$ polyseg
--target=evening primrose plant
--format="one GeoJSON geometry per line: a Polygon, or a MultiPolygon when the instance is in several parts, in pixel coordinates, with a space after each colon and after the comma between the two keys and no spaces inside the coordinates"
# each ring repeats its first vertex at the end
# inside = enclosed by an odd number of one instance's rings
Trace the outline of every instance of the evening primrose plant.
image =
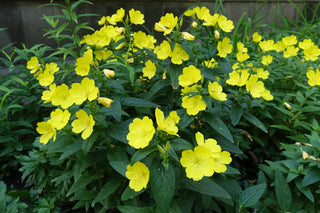
{"type": "MultiPolygon", "coordinates": [[[[90,208],[101,212],[116,208],[122,212],[128,212],[132,209],[162,212],[199,212],[203,211],[232,212],[264,205],[260,200],[266,190],[266,182],[253,185],[240,179],[243,154],[249,153],[248,141],[252,141],[255,133],[268,137],[269,129],[284,129],[288,118],[270,123],[273,118],[270,111],[275,109],[287,115],[294,114],[286,111],[284,103],[295,97],[283,95],[288,89],[305,88],[309,91],[320,82],[319,68],[316,62],[320,53],[318,46],[313,41],[306,39],[300,41],[295,35],[286,36],[278,40],[266,39],[256,31],[244,41],[233,41],[232,33],[235,28],[234,23],[222,14],[212,13],[208,8],[199,6],[189,9],[179,17],[172,13],[166,13],[153,26],[154,33],[163,36],[159,42],[150,31],[133,31],[134,26],[146,23],[142,12],[136,9],[118,9],[114,14],[101,17],[97,24],[101,27],[80,39],[80,55],[76,57],[69,55],[68,62],[59,63],[43,56],[30,56],[25,65],[38,82],[43,106],[51,110],[36,126],[39,135],[34,144],[40,151],[44,161],[37,161],[34,154],[28,158],[28,162],[35,162],[36,167],[25,163],[21,170],[30,175],[28,182],[42,189],[57,190],[57,200],[75,202],[74,209],[85,207],[88,212],[90,208]],[[279,72],[280,65],[298,72],[293,76],[290,70],[279,72]],[[49,173],[47,181],[36,168],[41,168],[42,173],[49,173]],[[55,165],[55,172],[47,170],[55,165]],[[41,187],[37,183],[37,179],[41,179],[41,187]],[[183,23],[189,26],[184,30],[183,23]],[[280,85],[273,89],[272,84],[280,85]]],[[[301,129],[293,129],[294,135],[301,129]]]]}

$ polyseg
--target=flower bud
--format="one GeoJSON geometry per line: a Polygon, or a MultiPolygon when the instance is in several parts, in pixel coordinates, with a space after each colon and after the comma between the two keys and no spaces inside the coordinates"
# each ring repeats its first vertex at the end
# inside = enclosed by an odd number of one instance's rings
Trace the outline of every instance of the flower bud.
{"type": "Polygon", "coordinates": [[[124,27],[120,27],[116,29],[116,32],[120,34],[124,32],[125,30],[125,28],[124,27]]]}
{"type": "Polygon", "coordinates": [[[197,22],[193,21],[195,22],[192,22],[191,26],[194,28],[197,28],[198,25],[197,22]]]}
{"type": "Polygon", "coordinates": [[[182,33],[182,38],[187,40],[190,41],[194,40],[195,38],[196,37],[187,32],[182,32],[181,35],[182,33]]]}
{"type": "Polygon", "coordinates": [[[286,102],[284,102],[283,105],[285,105],[286,108],[290,110],[292,109],[291,105],[290,105],[286,102]]]}
{"type": "Polygon", "coordinates": [[[96,100],[98,100],[98,102],[106,107],[110,107],[110,106],[113,102],[114,101],[108,98],[102,97],[100,97],[96,100]]]}
{"type": "Polygon", "coordinates": [[[159,32],[163,32],[168,29],[162,25],[158,23],[155,23],[155,25],[154,29],[159,32]]]}
{"type": "Polygon", "coordinates": [[[113,77],[115,74],[116,73],[112,70],[108,69],[103,69],[103,71],[107,78],[113,77]]]}
{"type": "Polygon", "coordinates": [[[215,35],[215,38],[218,39],[219,39],[220,35],[219,31],[217,30],[214,31],[215,35]]]}
{"type": "Polygon", "coordinates": [[[304,160],[308,158],[309,158],[309,156],[307,152],[303,151],[302,152],[302,156],[304,160]]]}

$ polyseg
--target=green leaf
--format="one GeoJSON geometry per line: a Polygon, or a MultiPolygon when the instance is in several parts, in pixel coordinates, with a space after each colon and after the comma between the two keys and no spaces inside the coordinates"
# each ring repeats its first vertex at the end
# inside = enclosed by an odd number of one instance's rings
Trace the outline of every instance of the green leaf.
{"type": "Polygon", "coordinates": [[[93,208],[96,203],[101,201],[105,199],[112,194],[117,190],[121,183],[121,180],[119,178],[115,177],[109,181],[103,186],[98,194],[94,200],[92,201],[91,205],[93,208]]]}
{"type": "Polygon", "coordinates": [[[203,117],[203,121],[206,122],[214,129],[220,134],[233,143],[234,143],[233,137],[232,136],[229,130],[225,124],[219,117],[214,115],[210,113],[204,113],[205,115],[203,117]]]}
{"type": "Polygon", "coordinates": [[[176,138],[172,140],[170,145],[175,151],[184,150],[192,150],[194,147],[190,142],[181,138],[176,138]]]}
{"type": "Polygon", "coordinates": [[[154,211],[152,207],[144,207],[128,206],[117,206],[118,210],[122,213],[154,213],[154,211]]]}
{"type": "Polygon", "coordinates": [[[268,133],[268,131],[264,125],[258,118],[253,115],[248,113],[244,113],[244,118],[257,127],[261,130],[265,132],[266,133],[268,133]]]}
{"type": "Polygon", "coordinates": [[[154,160],[151,165],[150,168],[150,183],[152,192],[157,205],[157,212],[169,212],[169,210],[172,199],[175,189],[175,175],[173,166],[170,163],[167,170],[163,167],[160,160],[154,160]]]}
{"type": "Polygon", "coordinates": [[[131,163],[134,163],[143,159],[148,155],[158,149],[157,148],[156,146],[152,146],[150,147],[145,147],[147,148],[137,150],[134,155],[133,155],[131,159],[131,163]]]}
{"type": "Polygon", "coordinates": [[[233,206],[232,198],[231,197],[226,190],[225,190],[220,186],[210,179],[205,177],[199,181],[193,181],[189,179],[185,179],[184,182],[185,189],[186,188],[196,192],[203,194],[206,194],[216,198],[232,206],[233,206]]]}
{"type": "Polygon", "coordinates": [[[291,131],[289,132],[293,131],[288,127],[284,125],[270,125],[270,127],[283,130],[287,131],[291,131]]]}
{"type": "Polygon", "coordinates": [[[280,170],[276,169],[275,182],[275,191],[277,199],[279,205],[281,210],[285,212],[290,208],[292,200],[292,197],[290,189],[288,183],[287,183],[285,178],[282,174],[280,170]]]}
{"type": "Polygon", "coordinates": [[[128,98],[123,98],[121,103],[123,103],[121,104],[127,106],[140,107],[148,107],[153,108],[160,107],[160,106],[154,103],[143,99],[132,97],[126,97],[128,98]]]}
{"type": "Polygon", "coordinates": [[[92,182],[92,180],[96,178],[96,177],[91,174],[87,173],[83,173],[78,180],[74,183],[73,184],[67,193],[67,197],[71,195],[73,193],[80,190],[85,188],[88,184],[92,182]]]}
{"type": "Polygon", "coordinates": [[[308,186],[319,181],[320,179],[320,172],[319,168],[311,168],[306,174],[304,177],[302,181],[302,185],[303,187],[308,186]]]}
{"type": "Polygon", "coordinates": [[[126,174],[127,167],[129,164],[129,162],[127,161],[110,161],[109,164],[120,174],[125,177],[126,177],[125,172],[126,174]]]}
{"type": "Polygon", "coordinates": [[[125,201],[126,200],[131,199],[137,196],[145,191],[145,189],[141,190],[137,192],[132,189],[128,186],[127,187],[121,195],[121,201],[125,201]]]}
{"type": "Polygon", "coordinates": [[[295,180],[295,184],[299,190],[300,191],[312,202],[314,203],[314,197],[310,188],[311,187],[304,187],[302,186],[302,182],[301,180],[297,180],[296,182],[295,180]]]}
{"type": "Polygon", "coordinates": [[[245,189],[244,191],[240,193],[239,200],[239,204],[240,208],[245,207],[254,207],[254,206],[259,200],[263,194],[266,189],[266,184],[264,183],[262,183],[245,189]]]}
{"type": "Polygon", "coordinates": [[[243,109],[241,105],[233,104],[230,112],[230,118],[233,126],[237,125],[241,118],[243,113],[243,109]]]}
{"type": "Polygon", "coordinates": [[[165,87],[169,86],[170,85],[169,81],[161,79],[162,80],[157,81],[147,92],[145,98],[145,99],[150,100],[154,97],[155,94],[159,92],[159,91],[165,87]]]}
{"type": "Polygon", "coordinates": [[[78,139],[76,142],[71,145],[67,147],[66,151],[61,155],[59,159],[62,160],[68,157],[78,151],[81,150],[83,142],[83,140],[82,139],[78,139]]]}

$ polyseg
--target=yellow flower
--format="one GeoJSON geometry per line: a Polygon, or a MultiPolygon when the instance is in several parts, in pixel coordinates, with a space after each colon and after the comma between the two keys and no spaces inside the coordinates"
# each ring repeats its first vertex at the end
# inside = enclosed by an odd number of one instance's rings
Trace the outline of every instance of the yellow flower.
{"type": "Polygon", "coordinates": [[[275,45],[274,43],[274,50],[278,52],[284,51],[285,49],[285,47],[282,41],[277,41],[275,45]]]}
{"type": "Polygon", "coordinates": [[[84,101],[88,99],[90,101],[91,101],[97,98],[98,94],[98,89],[95,85],[95,81],[86,77],[83,79],[82,79],[81,83],[73,83],[69,92],[75,104],[79,105],[83,103],[84,101]]]}
{"type": "Polygon", "coordinates": [[[191,26],[194,28],[197,28],[198,25],[197,22],[193,21],[195,22],[192,22],[191,26]]]}
{"type": "Polygon", "coordinates": [[[233,22],[232,20],[228,20],[224,15],[219,15],[218,20],[218,24],[221,29],[225,32],[231,32],[234,28],[233,22]]]}
{"type": "Polygon", "coordinates": [[[201,89],[201,86],[197,84],[195,84],[189,87],[185,87],[181,89],[181,95],[184,95],[190,93],[196,93],[200,90],[198,89],[201,89]]]}
{"type": "Polygon", "coordinates": [[[149,60],[145,62],[145,66],[142,71],[143,72],[143,76],[149,78],[149,79],[153,78],[156,72],[156,67],[154,63],[151,61],[149,60]]]}
{"type": "Polygon", "coordinates": [[[181,35],[182,33],[182,38],[187,40],[190,41],[194,40],[195,38],[196,37],[187,32],[182,32],[181,35]]]}
{"type": "Polygon", "coordinates": [[[191,65],[187,67],[184,67],[183,70],[183,74],[179,76],[178,81],[179,79],[179,85],[183,87],[186,87],[198,82],[202,78],[201,71],[194,66],[195,65],[191,65]]]}
{"type": "Polygon", "coordinates": [[[258,34],[260,33],[256,32],[254,33],[252,38],[253,42],[258,43],[262,40],[262,36],[258,34]]]}
{"type": "Polygon", "coordinates": [[[183,61],[185,61],[189,60],[189,56],[187,52],[182,48],[182,46],[177,43],[176,43],[173,51],[172,54],[171,62],[174,64],[178,64],[178,65],[182,64],[183,61]]]}
{"type": "Polygon", "coordinates": [[[318,60],[318,56],[320,55],[320,49],[317,47],[319,46],[313,45],[311,46],[303,51],[305,60],[310,61],[308,60],[314,61],[318,60]]]}
{"type": "Polygon", "coordinates": [[[206,105],[204,101],[202,100],[202,96],[200,95],[196,95],[194,96],[184,96],[182,99],[182,107],[186,109],[188,115],[196,115],[201,111],[205,110],[206,109],[206,105]]]}
{"type": "Polygon", "coordinates": [[[258,77],[263,79],[267,79],[269,75],[269,72],[268,71],[263,69],[264,68],[257,68],[253,70],[256,71],[258,77]]]}
{"type": "Polygon", "coordinates": [[[135,191],[137,192],[143,189],[144,188],[146,188],[149,181],[149,172],[150,174],[148,167],[144,164],[141,162],[139,161],[132,165],[133,166],[129,165],[127,166],[127,170],[125,174],[128,179],[130,180],[129,183],[129,187],[135,191]]]}
{"type": "Polygon", "coordinates": [[[285,48],[286,48],[293,45],[297,44],[297,41],[296,36],[292,35],[291,36],[283,37],[282,40],[283,45],[284,43],[285,48]]]}
{"type": "Polygon", "coordinates": [[[178,128],[176,125],[179,121],[179,117],[175,111],[170,112],[169,116],[165,119],[164,117],[164,113],[158,108],[156,108],[155,113],[156,121],[158,126],[158,130],[161,130],[166,132],[171,135],[180,136],[176,133],[178,132],[178,128]]]}
{"type": "Polygon", "coordinates": [[[228,55],[227,54],[231,53],[233,48],[231,44],[230,43],[230,38],[225,37],[222,41],[219,41],[217,47],[218,53],[217,55],[223,58],[224,58],[228,55]]]}
{"type": "Polygon", "coordinates": [[[154,44],[156,41],[153,36],[149,35],[145,35],[147,34],[139,30],[139,32],[135,32],[133,36],[134,40],[134,42],[135,46],[141,49],[145,48],[149,49],[153,49],[154,48],[154,44]]]}
{"type": "Polygon", "coordinates": [[[114,14],[110,17],[111,16],[107,16],[106,18],[109,24],[114,25],[116,25],[116,23],[122,21],[123,18],[125,14],[125,10],[122,8],[121,8],[117,10],[116,14],[114,14]]]}
{"type": "Polygon", "coordinates": [[[195,7],[193,10],[196,14],[198,18],[198,19],[203,20],[207,17],[210,16],[210,12],[208,8],[204,7],[195,7]]]}
{"type": "Polygon", "coordinates": [[[229,78],[226,82],[227,84],[232,85],[242,86],[246,84],[247,80],[248,79],[250,74],[249,74],[247,70],[242,70],[241,73],[237,72],[238,71],[234,71],[230,73],[229,74],[229,78]]]}
{"type": "Polygon", "coordinates": [[[210,61],[205,61],[203,62],[206,67],[209,68],[216,67],[218,65],[218,61],[217,63],[213,57],[210,61]]]}
{"type": "Polygon", "coordinates": [[[50,102],[51,102],[52,97],[55,92],[56,88],[56,84],[52,84],[49,86],[49,90],[47,90],[43,91],[41,98],[43,100],[44,100],[45,103],[50,102]]]}
{"type": "Polygon", "coordinates": [[[50,74],[53,74],[57,72],[58,70],[59,72],[59,68],[56,63],[52,62],[50,63],[45,65],[45,71],[49,71],[50,74]]]}
{"type": "Polygon", "coordinates": [[[103,69],[103,71],[106,77],[109,78],[114,76],[115,74],[116,73],[112,70],[108,69],[103,69]]]}
{"type": "Polygon", "coordinates": [[[206,26],[215,26],[217,24],[219,16],[219,14],[214,14],[213,16],[209,14],[209,16],[207,16],[204,18],[204,22],[205,21],[203,25],[206,26]]]}
{"type": "Polygon", "coordinates": [[[106,50],[108,51],[102,50],[95,50],[94,52],[95,56],[95,59],[100,60],[105,60],[110,57],[113,53],[111,50],[106,50]]]}
{"type": "Polygon", "coordinates": [[[310,39],[305,39],[301,42],[299,42],[299,47],[304,50],[308,49],[313,46],[314,46],[314,42],[310,39]]]}
{"type": "Polygon", "coordinates": [[[221,91],[223,90],[221,85],[217,82],[209,82],[208,87],[208,91],[211,97],[217,100],[222,101],[226,101],[227,99],[227,94],[221,91]]]}
{"type": "Polygon", "coordinates": [[[131,9],[129,12],[130,22],[136,25],[143,24],[145,22],[144,17],[144,15],[138,10],[131,9]]]}
{"type": "Polygon", "coordinates": [[[137,149],[147,147],[152,139],[155,132],[155,128],[154,128],[152,120],[148,117],[146,116],[142,118],[144,119],[135,118],[131,124],[130,122],[129,128],[129,132],[127,136],[127,138],[129,145],[137,149]]]}
{"type": "Polygon", "coordinates": [[[44,144],[47,144],[50,139],[51,139],[52,137],[54,142],[56,138],[56,131],[55,129],[50,123],[46,122],[38,122],[37,125],[36,131],[43,136],[40,137],[40,142],[44,144]]]}
{"type": "Polygon", "coordinates": [[[248,52],[248,50],[244,45],[242,42],[237,42],[237,48],[238,52],[248,52]]]}
{"type": "Polygon", "coordinates": [[[106,16],[102,16],[98,22],[99,25],[104,25],[106,22],[106,16]]]}
{"type": "Polygon", "coordinates": [[[40,68],[41,70],[41,67],[37,58],[37,56],[36,58],[35,56],[31,58],[27,63],[27,69],[29,69],[31,74],[32,74],[39,70],[40,68]]]}
{"type": "MultiPolygon", "coordinates": [[[[167,13],[166,15],[161,17],[159,22],[158,24],[166,28],[164,31],[164,35],[170,34],[173,29],[176,25],[178,20],[178,17],[175,16],[171,13],[167,13]]],[[[157,28],[154,29],[157,30],[157,28]]],[[[162,32],[161,30],[160,32],[162,32]]]]}
{"type": "Polygon", "coordinates": [[[263,41],[259,42],[259,45],[262,50],[262,51],[266,52],[268,51],[275,50],[275,47],[274,40],[266,40],[268,41],[263,41]]]}
{"type": "Polygon", "coordinates": [[[82,132],[81,137],[85,140],[90,136],[93,131],[93,126],[95,125],[95,121],[93,119],[92,114],[88,115],[84,110],[80,109],[80,110],[76,112],[76,115],[77,119],[72,122],[72,130],[74,133],[78,133],[82,132]]]}
{"type": "Polygon", "coordinates": [[[258,81],[258,76],[256,75],[251,75],[249,79],[246,84],[246,88],[247,92],[250,92],[253,97],[257,98],[261,97],[261,93],[265,91],[264,83],[262,81],[258,81]]]}
{"type": "Polygon", "coordinates": [[[88,49],[84,54],[83,57],[78,58],[76,61],[76,65],[75,70],[77,74],[77,75],[84,76],[88,75],[90,69],[90,65],[93,64],[93,56],[92,49],[88,49]]]}
{"type": "Polygon", "coordinates": [[[51,85],[54,81],[54,75],[49,72],[48,70],[45,70],[42,72],[38,75],[37,74],[37,78],[38,80],[40,85],[43,86],[47,86],[51,85]]]}
{"type": "Polygon", "coordinates": [[[100,97],[97,99],[99,103],[104,105],[106,107],[110,107],[110,106],[114,101],[108,98],[102,97],[100,97]]]}
{"type": "Polygon", "coordinates": [[[297,54],[299,50],[299,49],[298,47],[290,46],[288,47],[287,48],[283,53],[283,56],[286,58],[292,57],[297,55],[297,54]]]}
{"type": "Polygon", "coordinates": [[[185,150],[182,152],[182,156],[180,160],[181,165],[186,168],[186,176],[191,179],[195,181],[199,181],[200,180],[205,176],[209,177],[213,175],[214,171],[214,161],[211,157],[211,150],[208,148],[204,146],[195,146],[194,151],[190,150],[185,150]]]}
{"type": "Polygon", "coordinates": [[[316,73],[314,70],[311,69],[310,68],[306,74],[308,78],[308,84],[311,86],[320,85],[320,73],[319,69],[316,69],[316,73]]]}
{"type": "Polygon", "coordinates": [[[273,96],[270,92],[269,90],[265,89],[261,94],[261,96],[264,100],[269,101],[273,100],[273,96]]]}
{"type": "Polygon", "coordinates": [[[69,89],[67,85],[66,84],[62,84],[62,85],[57,86],[54,93],[51,98],[51,101],[54,106],[59,106],[59,105],[64,109],[65,109],[73,105],[74,101],[74,100],[71,96],[69,92],[69,89]]]}
{"type": "Polygon", "coordinates": [[[154,49],[154,53],[157,54],[157,58],[161,60],[165,60],[167,58],[172,56],[172,52],[171,47],[168,41],[164,40],[166,41],[164,41],[159,45],[161,46],[159,46],[154,49]]]}
{"type": "Polygon", "coordinates": [[[50,119],[47,122],[51,124],[55,129],[59,130],[66,126],[68,122],[71,115],[69,111],[67,110],[62,111],[62,110],[58,108],[54,111],[52,111],[50,115],[50,119]]]}
{"type": "Polygon", "coordinates": [[[213,171],[217,173],[221,173],[226,171],[227,169],[228,168],[224,165],[226,164],[230,164],[232,160],[230,156],[230,153],[226,151],[222,151],[221,153],[221,147],[218,145],[216,140],[211,138],[205,140],[203,135],[199,132],[197,132],[196,135],[196,139],[197,143],[199,146],[203,146],[207,148],[211,151],[211,160],[212,158],[214,162],[213,171]]]}
{"type": "Polygon", "coordinates": [[[238,52],[236,55],[238,61],[241,63],[245,61],[251,57],[245,52],[238,52]]]}
{"type": "Polygon", "coordinates": [[[261,63],[264,65],[268,65],[272,63],[273,57],[270,55],[266,55],[268,56],[263,56],[262,59],[261,63]]]}

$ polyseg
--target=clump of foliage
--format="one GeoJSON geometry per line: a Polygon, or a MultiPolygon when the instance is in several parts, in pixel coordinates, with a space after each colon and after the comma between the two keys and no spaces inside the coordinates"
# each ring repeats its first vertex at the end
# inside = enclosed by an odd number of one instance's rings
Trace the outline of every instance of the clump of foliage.
{"type": "Polygon", "coordinates": [[[143,26],[145,17],[139,10],[133,9],[126,11],[121,7],[115,14],[101,17],[98,23],[101,27],[82,38],[78,37],[79,29],[92,29],[85,24],[76,25],[78,17],[73,10],[81,3],[90,3],[84,0],[71,3],[66,0],[66,5],[54,4],[63,8],[64,16],[44,17],[53,28],[46,33],[58,43],[57,49],[38,46],[31,51],[24,51],[26,67],[35,82],[33,86],[42,109],[43,121],[37,121],[35,129],[40,134],[33,143],[34,149],[17,157],[21,163],[22,178],[30,186],[43,194],[42,202],[47,203],[48,209],[72,204],[74,209],[83,208],[87,211],[104,212],[117,209],[121,212],[244,212],[256,211],[263,212],[284,212],[304,209],[308,212],[317,212],[319,208],[319,132],[319,106],[318,97],[320,81],[319,60],[320,50],[316,41],[293,32],[273,37],[257,32],[248,33],[244,17],[236,25],[224,15],[200,6],[191,8],[179,17],[171,13],[164,14],[154,26],[154,32],[147,29],[134,31],[136,26],[143,26]],[[68,25],[71,29],[71,35],[62,34],[68,25]],[[66,18],[66,24],[58,25],[60,18],[66,18]],[[61,44],[63,39],[70,39],[73,43],[61,44]],[[160,42],[155,39],[155,34],[163,35],[160,42]]]}

